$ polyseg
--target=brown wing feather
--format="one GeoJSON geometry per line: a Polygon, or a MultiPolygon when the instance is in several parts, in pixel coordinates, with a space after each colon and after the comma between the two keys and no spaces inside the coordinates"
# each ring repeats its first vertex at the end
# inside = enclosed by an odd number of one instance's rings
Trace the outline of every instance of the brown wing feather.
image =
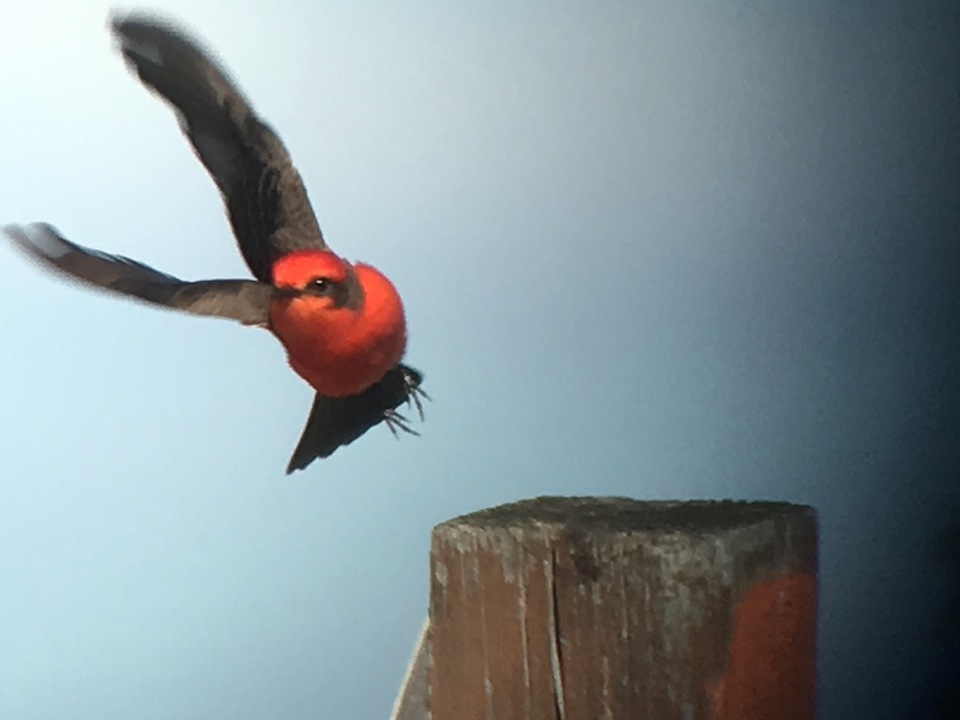
{"type": "Polygon", "coordinates": [[[196,153],[220,189],[242,254],[255,277],[263,282],[271,282],[271,267],[277,258],[292,251],[306,249],[327,249],[301,178],[280,138],[255,112],[227,75],[207,53],[179,30],[154,18],[141,15],[113,18],[112,27],[125,59],[144,84],[167,100],[177,112],[182,129],[192,144],[196,153]]]}
{"type": "Polygon", "coordinates": [[[49,224],[37,224],[26,227],[6,226],[2,231],[32,258],[72,279],[138,299],[153,304],[197,315],[229,318],[248,325],[265,326],[268,320],[270,302],[274,289],[270,285],[249,280],[219,280],[186,282],[125,257],[103,253],[77,245],[65,239],[49,224]]]}

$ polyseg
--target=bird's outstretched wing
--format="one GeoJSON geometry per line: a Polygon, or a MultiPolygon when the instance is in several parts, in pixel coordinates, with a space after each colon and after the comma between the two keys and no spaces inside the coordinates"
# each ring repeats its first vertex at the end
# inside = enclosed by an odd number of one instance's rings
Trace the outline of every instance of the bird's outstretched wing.
{"type": "Polygon", "coordinates": [[[197,315],[229,318],[248,325],[266,326],[268,320],[270,303],[274,290],[270,285],[250,280],[219,280],[186,282],[124,257],[103,253],[77,245],[65,239],[49,224],[35,224],[25,227],[11,225],[1,228],[3,232],[31,257],[73,279],[161,306],[197,315]]]}
{"type": "Polygon", "coordinates": [[[386,422],[395,435],[397,429],[412,434],[418,434],[407,426],[406,418],[395,411],[403,403],[414,403],[422,418],[421,397],[427,397],[420,387],[423,378],[419,371],[399,363],[378,382],[360,394],[339,398],[332,398],[317,394],[301,438],[288,464],[287,473],[306,468],[313,460],[330,456],[338,447],[347,445],[381,422],[386,422]]]}
{"type": "Polygon", "coordinates": [[[262,282],[271,282],[271,266],[280,256],[296,250],[327,249],[301,178],[280,138],[255,112],[224,71],[195,43],[173,26],[148,16],[113,17],[112,29],[125,59],[141,81],[168,101],[177,112],[181,127],[221,192],[242,254],[253,275],[262,282]]]}

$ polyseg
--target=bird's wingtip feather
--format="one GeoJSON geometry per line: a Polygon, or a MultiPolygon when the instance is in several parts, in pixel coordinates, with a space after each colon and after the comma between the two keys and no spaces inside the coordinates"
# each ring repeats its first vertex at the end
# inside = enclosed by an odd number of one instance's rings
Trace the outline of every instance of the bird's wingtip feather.
{"type": "Polygon", "coordinates": [[[22,249],[34,255],[41,255],[53,259],[57,259],[69,253],[71,249],[70,244],[62,238],[54,227],[47,223],[34,223],[26,226],[11,224],[3,226],[0,230],[18,245],[22,249]]]}

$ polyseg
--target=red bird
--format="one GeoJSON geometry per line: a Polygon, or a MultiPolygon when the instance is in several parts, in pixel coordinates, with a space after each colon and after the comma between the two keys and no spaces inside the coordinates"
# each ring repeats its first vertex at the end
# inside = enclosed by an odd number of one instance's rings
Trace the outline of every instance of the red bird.
{"type": "Polygon", "coordinates": [[[28,254],[70,277],[147,302],[193,314],[228,318],[270,330],[285,347],[291,367],[316,390],[316,397],[301,438],[286,469],[288,474],[346,445],[383,420],[391,430],[416,434],[396,407],[414,402],[422,420],[422,374],[400,362],[407,346],[403,303],[390,280],[370,265],[350,263],[332,252],[325,243],[300,176],[280,138],[256,113],[220,67],[194,43],[173,27],[143,15],[113,19],[111,25],[123,56],[142,82],[171,104],[189,141],[221,192],[240,251],[256,280],[215,280],[186,282],[124,257],[106,254],[71,243],[49,225],[9,226],[3,230],[28,254]]]}

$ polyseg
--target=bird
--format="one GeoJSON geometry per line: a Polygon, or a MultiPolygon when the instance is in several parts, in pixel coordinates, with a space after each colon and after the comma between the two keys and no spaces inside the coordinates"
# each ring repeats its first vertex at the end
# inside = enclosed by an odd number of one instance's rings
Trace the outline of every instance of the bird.
{"type": "Polygon", "coordinates": [[[185,281],[128,258],[75,244],[47,223],[5,226],[2,231],[28,256],[69,279],[151,304],[195,315],[225,318],[270,331],[285,348],[290,366],[316,393],[305,427],[286,468],[286,474],[305,469],[314,460],[327,457],[383,421],[396,437],[400,432],[418,435],[398,407],[414,407],[423,421],[423,373],[402,362],[406,350],[407,330],[403,303],[393,283],[372,265],[350,262],[334,253],[325,242],[302,179],[279,135],[256,112],[221,65],[201,45],[175,23],[152,15],[112,15],[108,26],[130,71],[171,106],[188,141],[218,188],[240,251],[254,279],[185,281]]]}

